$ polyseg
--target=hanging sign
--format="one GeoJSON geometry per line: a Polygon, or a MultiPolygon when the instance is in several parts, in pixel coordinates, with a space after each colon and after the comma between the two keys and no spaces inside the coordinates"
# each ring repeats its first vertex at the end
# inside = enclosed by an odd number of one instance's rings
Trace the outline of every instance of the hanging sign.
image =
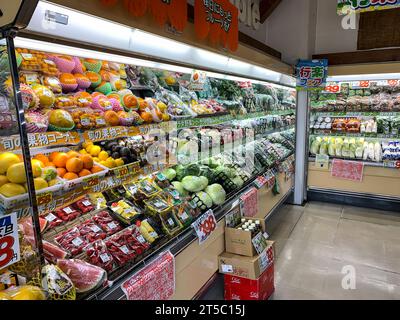
{"type": "MultiPolygon", "coordinates": [[[[124,7],[133,17],[142,17],[148,12],[152,15],[154,20],[158,25],[163,26],[168,22],[176,31],[183,31],[187,24],[187,4],[186,0],[122,0],[124,7]]],[[[101,5],[107,8],[113,7],[118,4],[118,0],[100,0],[101,5]]]]}
{"type": "Polygon", "coordinates": [[[326,85],[326,80],[328,73],[328,60],[324,59],[319,60],[300,60],[296,66],[297,90],[321,90],[325,89],[326,85]]]}
{"type": "Polygon", "coordinates": [[[13,214],[2,216],[0,218],[0,270],[17,262],[20,260],[20,254],[19,241],[18,230],[17,217],[16,213],[11,213],[13,214]]]}
{"type": "Polygon", "coordinates": [[[167,300],[172,297],[175,291],[175,260],[171,252],[168,251],[163,253],[151,263],[136,273],[129,279],[122,284],[121,287],[126,296],[127,300],[167,300]]]}
{"type": "Polygon", "coordinates": [[[207,79],[207,75],[206,72],[203,71],[193,70],[188,87],[189,90],[192,91],[203,91],[207,79]]]}
{"type": "Polygon", "coordinates": [[[194,16],[195,31],[199,39],[203,40],[208,37],[211,43],[215,45],[220,44],[232,51],[236,51],[238,47],[238,36],[239,32],[238,27],[238,9],[227,0],[195,0],[195,18],[194,16]]]}
{"type": "Polygon", "coordinates": [[[210,209],[199,218],[193,223],[192,222],[192,227],[193,227],[199,240],[199,244],[201,244],[205,242],[216,229],[217,227],[217,222],[214,215],[212,210],[210,209]]]}
{"type": "Polygon", "coordinates": [[[257,215],[258,211],[258,194],[257,189],[253,187],[248,191],[241,196],[240,198],[241,202],[240,201],[241,212],[243,216],[248,217],[253,217],[257,215]]]}
{"type": "Polygon", "coordinates": [[[352,12],[362,12],[380,10],[388,9],[392,9],[400,7],[400,0],[337,0],[337,13],[340,15],[346,15],[352,12]]]}
{"type": "Polygon", "coordinates": [[[360,162],[352,161],[347,161],[338,159],[334,159],[332,162],[331,173],[332,177],[348,180],[359,182],[361,182],[363,178],[364,163],[360,162]]]}

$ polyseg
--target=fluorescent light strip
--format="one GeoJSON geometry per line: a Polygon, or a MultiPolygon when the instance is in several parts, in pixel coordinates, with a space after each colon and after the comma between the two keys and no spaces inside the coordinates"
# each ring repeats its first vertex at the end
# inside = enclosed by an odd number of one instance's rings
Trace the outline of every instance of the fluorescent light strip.
{"type": "MultiPolygon", "coordinates": [[[[16,47],[24,48],[41,51],[52,53],[62,54],[74,56],[78,56],[84,58],[89,58],[114,62],[137,66],[147,67],[182,73],[191,74],[194,69],[168,64],[155,62],[150,60],[146,60],[108,53],[58,44],[45,42],[37,40],[19,37],[17,37],[14,42],[16,47]]],[[[266,85],[270,85],[276,87],[288,89],[288,87],[283,86],[273,83],[234,76],[218,73],[205,71],[208,77],[220,79],[225,79],[235,81],[252,81],[250,82],[266,85]]]]}
{"type": "Polygon", "coordinates": [[[336,76],[332,76],[327,78],[327,81],[331,82],[335,82],[356,81],[377,80],[389,80],[400,79],[400,73],[388,73],[384,74],[370,74],[352,75],[336,76]]]}

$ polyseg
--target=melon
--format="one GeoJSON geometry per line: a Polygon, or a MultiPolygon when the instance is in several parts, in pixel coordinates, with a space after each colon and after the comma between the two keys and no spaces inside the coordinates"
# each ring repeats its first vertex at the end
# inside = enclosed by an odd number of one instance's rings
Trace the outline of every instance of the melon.
{"type": "Polygon", "coordinates": [[[105,270],[97,266],[92,265],[84,261],[77,259],[59,259],[57,262],[57,266],[70,278],[74,285],[78,293],[86,293],[91,291],[97,288],[105,283],[107,279],[107,274],[105,270]]]}
{"type": "Polygon", "coordinates": [[[68,257],[68,253],[57,246],[47,241],[43,240],[43,248],[45,259],[53,263],[56,263],[58,259],[64,259],[68,257]]]}

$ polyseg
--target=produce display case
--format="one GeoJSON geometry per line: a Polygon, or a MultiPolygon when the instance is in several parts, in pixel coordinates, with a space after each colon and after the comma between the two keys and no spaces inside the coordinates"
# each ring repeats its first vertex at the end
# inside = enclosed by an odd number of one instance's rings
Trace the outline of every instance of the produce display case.
{"type": "Polygon", "coordinates": [[[311,94],[310,101],[310,138],[309,147],[310,155],[308,177],[308,187],[310,192],[316,196],[330,193],[334,198],[344,194],[353,195],[360,199],[369,199],[388,201],[387,204],[398,203],[400,196],[400,181],[398,175],[400,164],[400,111],[399,102],[400,84],[399,80],[387,74],[357,77],[346,76],[344,80],[338,76],[329,82],[325,91],[311,94]],[[362,177],[359,181],[340,178],[332,177],[332,163],[334,159],[356,162],[363,165],[362,177]]]}
{"type": "MultiPolygon", "coordinates": [[[[195,233],[190,225],[211,208],[218,223],[218,231],[209,242],[219,239],[225,215],[237,206],[241,195],[256,185],[269,199],[259,196],[259,217],[266,217],[288,197],[293,188],[296,101],[295,88],[266,81],[205,71],[207,81],[196,91],[191,90],[192,72],[202,72],[171,65],[163,69],[149,65],[161,65],[148,60],[136,60],[138,64],[127,63],[129,57],[102,54],[94,50],[83,51],[71,46],[49,46],[47,42],[16,38],[15,59],[15,84],[9,74],[4,73],[2,91],[5,102],[20,85],[22,98],[19,107],[25,118],[22,135],[9,130],[11,121],[1,123],[3,135],[0,142],[0,157],[25,158],[28,186],[9,167],[0,192],[0,206],[5,214],[18,214],[21,237],[27,238],[39,261],[35,274],[18,274],[24,281],[37,287],[46,279],[50,287],[32,290],[30,298],[38,291],[47,299],[120,299],[125,297],[121,284],[163,252],[170,251],[179,262],[179,267],[192,270],[199,267],[188,262],[187,257],[192,255],[195,261],[201,260],[195,233]],[[67,290],[57,294],[57,288],[51,287],[55,275],[65,282],[67,290]],[[15,181],[19,188],[12,195],[5,186],[15,181]],[[22,197],[25,201],[12,201],[15,197],[22,197]]],[[[192,298],[217,270],[217,266],[208,270],[186,292],[176,291],[174,297],[192,298]]],[[[213,243],[208,258],[220,253],[213,243]]],[[[14,112],[9,101],[1,112],[14,112]]],[[[176,274],[177,288],[182,288],[180,275],[176,274]]]]}

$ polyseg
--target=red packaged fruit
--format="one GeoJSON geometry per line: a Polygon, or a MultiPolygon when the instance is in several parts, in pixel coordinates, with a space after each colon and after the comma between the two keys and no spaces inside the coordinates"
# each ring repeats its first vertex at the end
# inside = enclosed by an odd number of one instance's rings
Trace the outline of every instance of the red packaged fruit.
{"type": "Polygon", "coordinates": [[[55,241],[64,249],[65,249],[70,252],[71,256],[75,256],[79,254],[82,253],[83,249],[86,245],[88,245],[87,241],[80,235],[78,228],[75,227],[55,237],[55,241]]]}
{"type": "Polygon", "coordinates": [[[112,271],[114,267],[115,263],[115,261],[113,257],[107,248],[106,244],[101,239],[90,244],[85,248],[85,252],[88,259],[91,264],[98,266],[104,269],[108,272],[112,271]]]}
{"type": "Polygon", "coordinates": [[[104,231],[107,233],[107,236],[110,236],[114,234],[123,229],[120,223],[113,218],[107,211],[101,211],[94,216],[93,219],[98,226],[104,231]]]}

